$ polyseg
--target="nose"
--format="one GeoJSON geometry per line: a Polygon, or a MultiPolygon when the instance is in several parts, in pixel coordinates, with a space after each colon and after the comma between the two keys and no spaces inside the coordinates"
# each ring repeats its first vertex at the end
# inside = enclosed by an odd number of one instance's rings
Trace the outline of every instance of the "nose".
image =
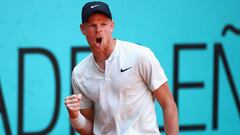
{"type": "Polygon", "coordinates": [[[97,34],[98,33],[102,32],[102,29],[100,25],[97,25],[96,30],[97,34]]]}

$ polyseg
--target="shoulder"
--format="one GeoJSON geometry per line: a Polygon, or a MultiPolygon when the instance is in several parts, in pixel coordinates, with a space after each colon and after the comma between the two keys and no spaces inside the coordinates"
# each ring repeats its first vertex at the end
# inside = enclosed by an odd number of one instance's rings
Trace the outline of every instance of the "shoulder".
{"type": "Polygon", "coordinates": [[[92,53],[90,54],[86,57],[80,62],[75,66],[72,72],[73,75],[82,74],[83,74],[84,71],[86,71],[86,66],[87,68],[90,63],[92,59],[92,53]]]}
{"type": "Polygon", "coordinates": [[[128,53],[132,55],[141,57],[143,56],[147,56],[145,55],[151,52],[151,51],[148,47],[135,43],[131,42],[118,40],[119,47],[121,52],[126,53],[128,53]]]}

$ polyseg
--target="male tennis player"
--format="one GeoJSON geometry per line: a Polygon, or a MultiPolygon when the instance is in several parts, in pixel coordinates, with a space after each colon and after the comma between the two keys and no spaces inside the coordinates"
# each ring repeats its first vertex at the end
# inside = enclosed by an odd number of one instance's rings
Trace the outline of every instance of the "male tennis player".
{"type": "Polygon", "coordinates": [[[165,131],[167,135],[177,135],[179,131],[178,124],[178,115],[176,105],[169,89],[164,71],[159,62],[151,50],[145,47],[132,43],[115,39],[113,38],[112,33],[114,29],[114,24],[110,10],[107,4],[102,2],[87,2],[82,9],[82,24],[80,25],[81,31],[86,38],[92,53],[80,62],[74,69],[72,73],[72,84],[75,94],[70,96],[66,97],[65,102],[69,115],[72,126],[77,131],[82,134],[111,135],[160,135],[156,117],[155,105],[154,100],[157,99],[163,109],[164,125],[165,131]]]}

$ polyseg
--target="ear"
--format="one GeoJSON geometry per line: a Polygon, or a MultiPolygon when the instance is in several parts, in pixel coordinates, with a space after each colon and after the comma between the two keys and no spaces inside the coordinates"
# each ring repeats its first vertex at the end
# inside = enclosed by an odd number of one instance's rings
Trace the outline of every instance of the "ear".
{"type": "Polygon", "coordinates": [[[111,32],[113,32],[115,24],[114,25],[114,21],[111,21],[111,32]]]}
{"type": "Polygon", "coordinates": [[[85,35],[85,25],[84,24],[80,24],[80,29],[83,35],[85,35]]]}

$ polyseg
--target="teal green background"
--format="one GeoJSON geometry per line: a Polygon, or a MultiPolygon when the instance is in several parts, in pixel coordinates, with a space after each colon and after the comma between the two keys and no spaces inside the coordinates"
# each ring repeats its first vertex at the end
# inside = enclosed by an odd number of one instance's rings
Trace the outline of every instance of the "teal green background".
{"type": "MultiPolygon", "coordinates": [[[[240,122],[239,113],[233,99],[229,83],[222,62],[220,63],[219,82],[219,119],[217,131],[212,129],[213,87],[213,68],[214,44],[218,42],[222,44],[231,72],[236,87],[239,101],[240,85],[240,36],[229,31],[225,37],[221,35],[223,29],[228,23],[240,29],[240,0],[148,0],[144,1],[136,0],[105,0],[109,5],[112,12],[115,23],[114,37],[121,40],[125,40],[137,43],[151,48],[161,63],[169,79],[169,85],[173,90],[173,73],[174,69],[173,56],[173,49],[175,44],[188,43],[204,43],[208,46],[205,50],[187,51],[181,51],[180,55],[181,63],[180,61],[179,78],[180,82],[187,81],[197,81],[204,82],[204,88],[200,90],[193,89],[179,92],[179,118],[180,124],[205,124],[207,129],[198,131],[181,131],[180,135],[236,135],[240,134],[240,122]]],[[[85,38],[81,33],[79,29],[81,8],[88,0],[0,0],[0,85],[3,95],[4,100],[12,134],[17,134],[18,108],[18,59],[19,55],[18,50],[21,48],[34,48],[38,47],[46,49],[53,53],[56,58],[60,68],[61,84],[61,101],[60,112],[57,123],[54,128],[49,134],[60,135],[65,135],[69,134],[69,128],[68,115],[64,105],[64,98],[70,94],[71,56],[71,47],[88,46],[85,38]]],[[[53,68],[49,60],[44,55],[30,55],[25,57],[24,118],[24,131],[38,131],[44,129],[49,123],[52,118],[53,113],[55,96],[54,75],[53,68]]],[[[162,111],[157,103],[157,114],[159,125],[163,126],[162,111]]],[[[0,135],[5,134],[1,112],[0,114],[0,135]]],[[[78,62],[87,54],[78,54],[78,62]]]]}

